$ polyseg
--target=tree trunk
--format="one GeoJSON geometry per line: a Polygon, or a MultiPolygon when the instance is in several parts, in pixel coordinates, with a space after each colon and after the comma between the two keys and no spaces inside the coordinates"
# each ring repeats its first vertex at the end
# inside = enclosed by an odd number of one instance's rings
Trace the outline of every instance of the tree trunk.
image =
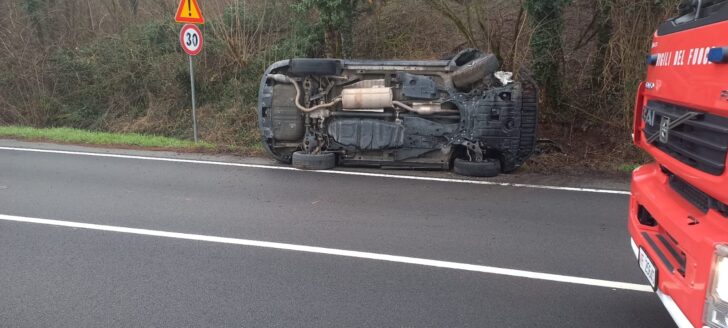
{"type": "Polygon", "coordinates": [[[535,78],[542,88],[547,112],[558,114],[562,101],[562,93],[561,64],[563,60],[563,49],[562,40],[563,24],[562,9],[569,0],[525,0],[524,5],[529,14],[530,24],[534,30],[531,40],[531,49],[533,57],[533,69],[535,78]]]}
{"type": "Polygon", "coordinates": [[[335,27],[331,26],[327,26],[325,30],[325,54],[327,58],[341,58],[342,54],[341,48],[342,40],[340,32],[335,27]]]}
{"type": "Polygon", "coordinates": [[[613,0],[597,0],[596,5],[596,27],[595,25],[597,36],[597,52],[592,70],[592,83],[596,91],[599,90],[609,81],[605,81],[604,74],[607,54],[613,33],[613,28],[611,16],[613,5],[613,0]]]}

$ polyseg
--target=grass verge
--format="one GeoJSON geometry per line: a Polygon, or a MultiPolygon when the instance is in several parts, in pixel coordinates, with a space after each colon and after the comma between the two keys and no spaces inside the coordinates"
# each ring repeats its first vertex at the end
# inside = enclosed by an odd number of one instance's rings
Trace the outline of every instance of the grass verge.
{"type": "Polygon", "coordinates": [[[631,173],[639,167],[642,165],[640,164],[623,164],[619,166],[618,166],[617,170],[621,172],[630,173],[631,173]]]}
{"type": "Polygon", "coordinates": [[[37,128],[17,126],[0,126],[0,137],[33,140],[78,144],[122,146],[163,149],[186,150],[213,150],[217,147],[211,144],[203,142],[195,143],[191,141],[165,137],[132,133],[128,134],[117,133],[97,132],[68,128],[37,128]]]}

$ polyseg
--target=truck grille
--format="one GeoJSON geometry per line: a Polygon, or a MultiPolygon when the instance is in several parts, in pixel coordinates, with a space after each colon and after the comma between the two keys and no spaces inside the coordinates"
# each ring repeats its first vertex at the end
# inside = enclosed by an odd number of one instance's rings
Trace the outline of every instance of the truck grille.
{"type": "MultiPolygon", "coordinates": [[[[728,118],[706,113],[701,114],[673,128],[669,133],[668,141],[664,143],[657,139],[652,143],[655,147],[684,163],[704,172],[714,175],[721,175],[725,171],[726,159],[728,152],[728,118]]],[[[693,110],[680,106],[652,100],[648,102],[645,119],[646,125],[644,131],[647,138],[660,133],[660,124],[665,116],[672,122],[693,110]]]]}
{"type": "Polygon", "coordinates": [[[710,208],[710,197],[696,188],[674,175],[670,175],[670,186],[687,201],[704,213],[706,213],[710,208]]]}
{"type": "Polygon", "coordinates": [[[704,213],[708,213],[708,210],[713,209],[728,219],[728,205],[725,204],[717,200],[706,194],[670,172],[666,171],[667,176],[668,174],[670,187],[679,194],[686,200],[698,209],[704,213]]]}

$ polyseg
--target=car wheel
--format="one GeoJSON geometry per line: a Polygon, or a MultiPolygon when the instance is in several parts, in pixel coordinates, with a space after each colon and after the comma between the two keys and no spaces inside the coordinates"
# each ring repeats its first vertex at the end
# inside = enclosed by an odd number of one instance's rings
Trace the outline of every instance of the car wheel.
{"type": "Polygon", "coordinates": [[[292,165],[296,168],[304,170],[326,170],[334,168],[336,164],[336,155],[333,153],[308,154],[301,151],[293,153],[292,160],[292,165]]]}
{"type": "Polygon", "coordinates": [[[477,58],[461,67],[452,74],[452,81],[455,87],[462,89],[467,88],[476,83],[483,80],[486,77],[496,72],[499,69],[500,63],[494,54],[488,54],[483,57],[477,58]]]}
{"type": "Polygon", "coordinates": [[[494,177],[500,174],[501,170],[501,165],[499,160],[495,159],[491,159],[487,158],[482,162],[473,162],[463,159],[455,159],[453,169],[456,174],[464,176],[475,177],[494,177]]]}

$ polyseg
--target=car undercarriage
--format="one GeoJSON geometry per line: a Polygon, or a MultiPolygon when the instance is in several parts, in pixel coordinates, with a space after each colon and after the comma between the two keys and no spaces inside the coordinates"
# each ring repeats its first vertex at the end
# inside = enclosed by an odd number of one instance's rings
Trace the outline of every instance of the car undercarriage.
{"type": "Polygon", "coordinates": [[[426,61],[368,61],[325,59],[294,59],[277,62],[268,68],[261,82],[258,108],[259,124],[265,150],[278,161],[303,169],[322,170],[341,165],[407,169],[453,169],[456,173],[469,176],[493,176],[503,172],[512,172],[522,165],[533,152],[536,141],[538,96],[534,82],[512,82],[512,73],[498,71],[500,64],[494,55],[468,48],[450,60],[426,61]]]}

